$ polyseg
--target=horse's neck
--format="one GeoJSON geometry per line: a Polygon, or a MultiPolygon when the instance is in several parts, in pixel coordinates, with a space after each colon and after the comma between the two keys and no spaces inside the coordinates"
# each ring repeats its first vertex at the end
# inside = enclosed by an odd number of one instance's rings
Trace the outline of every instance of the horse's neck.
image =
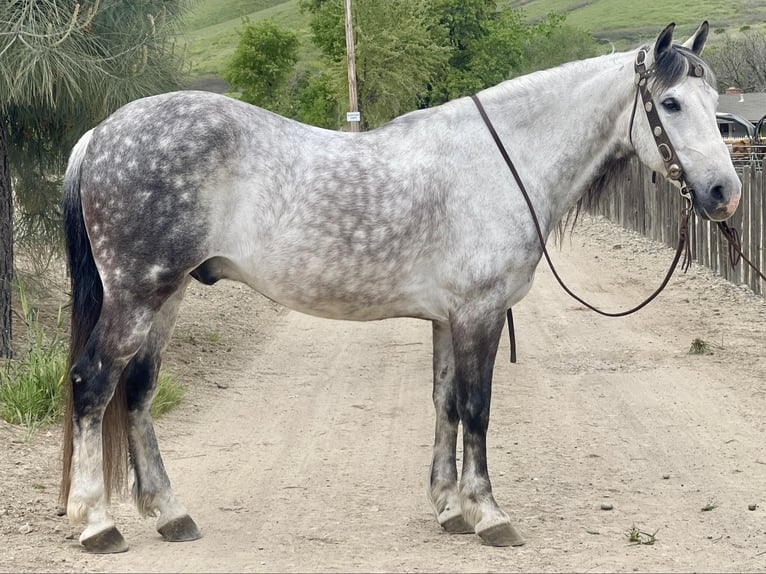
{"type": "Polygon", "coordinates": [[[489,104],[490,117],[497,118],[497,128],[529,192],[538,198],[535,203],[545,210],[549,224],[553,225],[577,202],[612,161],[631,152],[628,136],[630,114],[634,93],[632,54],[617,54],[575,63],[508,82],[488,91],[480,97],[489,104]]]}

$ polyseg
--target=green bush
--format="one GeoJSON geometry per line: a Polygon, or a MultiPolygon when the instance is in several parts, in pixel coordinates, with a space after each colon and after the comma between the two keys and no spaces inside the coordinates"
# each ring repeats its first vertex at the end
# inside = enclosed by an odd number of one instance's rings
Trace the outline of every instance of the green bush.
{"type": "Polygon", "coordinates": [[[63,411],[61,384],[66,368],[67,358],[66,340],[61,336],[62,318],[62,308],[59,309],[54,335],[49,336],[40,322],[38,310],[29,305],[23,285],[20,281],[18,287],[20,307],[27,334],[27,348],[23,358],[8,363],[6,369],[0,375],[0,416],[10,423],[31,426],[50,423],[60,418],[63,411]]]}
{"type": "Polygon", "coordinates": [[[11,365],[7,372],[0,374],[0,416],[9,423],[30,426],[50,423],[59,419],[63,411],[63,403],[61,391],[61,382],[66,366],[66,353],[63,349],[47,348],[33,351],[18,363],[11,365]]]}
{"type": "MultiPolygon", "coordinates": [[[[0,372],[0,417],[12,424],[20,424],[30,427],[57,422],[63,414],[63,403],[62,384],[67,366],[68,342],[61,334],[62,320],[62,311],[60,307],[54,334],[49,335],[39,321],[38,311],[29,305],[23,286],[19,284],[19,300],[27,332],[27,350],[22,358],[8,362],[5,369],[0,372]]],[[[171,374],[161,370],[151,409],[152,416],[156,418],[170,411],[181,402],[184,392],[183,386],[176,382],[171,374]]]]}

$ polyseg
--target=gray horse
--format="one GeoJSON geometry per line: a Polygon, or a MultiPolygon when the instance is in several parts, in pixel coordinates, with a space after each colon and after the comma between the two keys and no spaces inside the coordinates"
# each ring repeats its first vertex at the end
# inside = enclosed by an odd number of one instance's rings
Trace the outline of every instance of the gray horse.
{"type": "MultiPolygon", "coordinates": [[[[157,530],[169,541],[198,539],[199,529],[173,493],[161,459],[149,410],[163,351],[169,339],[186,286],[192,278],[209,285],[223,279],[239,281],[291,309],[328,318],[366,321],[405,316],[430,320],[433,326],[433,397],[437,421],[429,490],[437,522],[449,532],[476,532],[486,544],[505,546],[523,542],[493,497],[487,466],[486,448],[493,366],[506,311],[529,291],[542,251],[527,207],[472,99],[462,98],[432,109],[414,111],[368,133],[340,133],[308,126],[226,97],[200,92],[176,92],[130,102],[81,138],[72,153],[65,179],[64,212],[73,297],[68,406],[62,490],[70,520],[87,522],[79,542],[92,552],[120,552],[128,548],[107,510],[108,493],[125,475],[126,446],[134,473],[133,496],[141,514],[158,516],[157,530]],[[463,464],[458,480],[456,449],[459,423],[463,430],[463,464]]],[[[715,124],[717,93],[711,71],[699,57],[709,29],[705,22],[683,46],[672,43],[673,24],[642,50],[599,57],[508,81],[477,94],[522,176],[545,237],[582,198],[599,190],[610,172],[636,154],[649,169],[669,173],[644,110],[654,106],[681,162],[697,214],[714,221],[728,218],[737,207],[741,186],[715,124]],[[637,106],[636,57],[646,66],[651,103],[637,106]],[[555,138],[541,137],[540,118],[557,133],[555,138]]]]}

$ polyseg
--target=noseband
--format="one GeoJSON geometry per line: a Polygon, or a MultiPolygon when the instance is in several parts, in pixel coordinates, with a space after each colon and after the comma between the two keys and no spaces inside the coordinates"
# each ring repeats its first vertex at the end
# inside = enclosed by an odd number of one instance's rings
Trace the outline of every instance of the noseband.
{"type": "MultiPolygon", "coordinates": [[[[647,69],[646,63],[648,54],[647,50],[642,48],[638,52],[634,65],[636,76],[636,93],[630,122],[629,137],[630,142],[634,147],[632,135],[639,94],[643,103],[643,107],[658,150],[664,162],[668,178],[679,183],[681,196],[690,203],[693,190],[688,185],[681,162],[665,130],[648,86],[648,80],[655,72],[655,68],[647,69]]],[[[701,78],[704,74],[704,68],[698,64],[690,65],[689,76],[701,78]]]]}

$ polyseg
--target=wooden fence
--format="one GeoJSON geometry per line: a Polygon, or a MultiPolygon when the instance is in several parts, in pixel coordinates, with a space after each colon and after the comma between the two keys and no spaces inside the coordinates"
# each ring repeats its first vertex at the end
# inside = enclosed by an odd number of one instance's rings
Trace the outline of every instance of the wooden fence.
{"type": "MultiPolygon", "coordinates": [[[[652,172],[634,160],[628,170],[626,183],[621,188],[604,194],[599,203],[591,211],[625,227],[675,248],[677,244],[682,201],[676,188],[658,175],[653,183],[652,172]]],[[[735,214],[728,223],[740,231],[743,251],[756,266],[763,269],[766,262],[764,247],[766,243],[766,202],[764,198],[764,172],[752,164],[736,168],[743,183],[742,199],[735,214]]],[[[692,253],[694,257],[694,263],[704,265],[726,279],[738,285],[746,284],[756,293],[766,297],[766,284],[742,261],[733,268],[729,264],[727,242],[715,225],[693,215],[690,228],[692,253]]]]}

